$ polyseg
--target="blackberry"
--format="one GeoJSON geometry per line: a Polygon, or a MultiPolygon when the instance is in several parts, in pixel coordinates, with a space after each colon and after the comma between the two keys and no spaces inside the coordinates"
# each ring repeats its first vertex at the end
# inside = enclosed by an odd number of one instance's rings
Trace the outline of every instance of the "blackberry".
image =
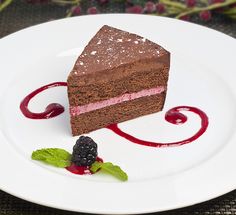
{"type": "Polygon", "coordinates": [[[76,143],[73,148],[73,151],[71,160],[75,165],[80,166],[90,166],[96,161],[97,155],[97,144],[89,137],[85,136],[81,136],[76,142],[76,143]]]}

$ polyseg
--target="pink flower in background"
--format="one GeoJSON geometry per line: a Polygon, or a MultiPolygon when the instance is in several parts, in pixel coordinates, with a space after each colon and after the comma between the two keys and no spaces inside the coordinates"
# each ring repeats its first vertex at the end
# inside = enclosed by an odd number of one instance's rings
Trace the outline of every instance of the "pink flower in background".
{"type": "Polygon", "coordinates": [[[87,13],[92,15],[93,14],[98,14],[99,12],[97,8],[95,7],[90,7],[89,9],[88,7],[87,13]]]}
{"type": "Polygon", "coordinates": [[[165,5],[162,3],[157,3],[156,6],[156,10],[158,14],[161,14],[165,12],[165,5]]]}
{"type": "Polygon", "coordinates": [[[200,18],[204,21],[207,21],[211,19],[211,12],[207,10],[205,11],[203,11],[199,13],[200,18]]]}
{"type": "Polygon", "coordinates": [[[196,4],[196,0],[186,0],[185,2],[188,8],[189,6],[190,8],[195,6],[196,4]]]}
{"type": "Polygon", "coordinates": [[[139,5],[134,5],[136,6],[129,7],[126,9],[126,13],[130,13],[139,14],[143,13],[143,7],[139,5]]]}
{"type": "Polygon", "coordinates": [[[73,15],[80,15],[81,13],[81,7],[80,6],[76,6],[71,9],[73,15]]]}
{"type": "Polygon", "coordinates": [[[190,20],[190,16],[188,15],[183,15],[185,16],[181,16],[180,19],[184,21],[189,21],[190,20]]]}
{"type": "Polygon", "coordinates": [[[148,13],[152,13],[152,12],[156,11],[156,7],[154,3],[150,1],[149,1],[147,2],[146,2],[144,7],[144,11],[148,13]]]}

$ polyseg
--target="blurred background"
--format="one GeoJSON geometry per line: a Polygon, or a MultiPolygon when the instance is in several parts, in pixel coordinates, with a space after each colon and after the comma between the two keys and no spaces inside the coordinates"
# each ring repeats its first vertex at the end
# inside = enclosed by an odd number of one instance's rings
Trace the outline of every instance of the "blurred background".
{"type": "Polygon", "coordinates": [[[155,0],[151,1],[139,0],[0,0],[0,38],[23,28],[40,23],[66,17],[75,16],[79,16],[87,14],[110,13],[125,13],[148,14],[156,16],[165,16],[196,23],[221,31],[233,37],[236,37],[236,0],[155,0]]]}

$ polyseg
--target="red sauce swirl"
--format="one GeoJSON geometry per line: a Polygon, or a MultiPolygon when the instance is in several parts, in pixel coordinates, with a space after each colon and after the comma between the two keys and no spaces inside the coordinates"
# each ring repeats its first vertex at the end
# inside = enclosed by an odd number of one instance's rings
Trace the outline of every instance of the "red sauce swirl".
{"type": "Polygon", "coordinates": [[[30,111],[28,107],[30,100],[35,96],[43,91],[44,91],[50,88],[61,86],[67,86],[67,83],[65,82],[55,82],[41,87],[35,90],[25,97],[22,101],[20,105],[20,109],[24,116],[31,119],[47,119],[58,116],[59,115],[64,112],[64,107],[61,105],[57,103],[52,103],[47,106],[43,112],[39,113],[35,113],[30,111]]]}
{"type": "Polygon", "coordinates": [[[209,124],[207,115],[201,110],[195,107],[185,106],[179,106],[171,109],[166,112],[165,116],[165,120],[173,124],[179,125],[185,123],[187,120],[187,116],[186,116],[180,112],[183,111],[189,111],[194,113],[198,115],[201,119],[201,126],[199,130],[192,136],[186,139],[174,142],[167,143],[163,143],[147,141],[139,139],[123,131],[119,128],[117,124],[114,124],[107,127],[107,128],[111,130],[118,135],[134,143],[146,146],[155,147],[159,147],[157,148],[164,147],[170,147],[183,145],[191,142],[195,140],[201,136],[206,130],[209,124]]]}
{"type": "MultiPolygon", "coordinates": [[[[123,131],[119,128],[117,124],[107,126],[107,128],[111,130],[118,135],[134,143],[146,146],[155,147],[168,147],[184,145],[193,141],[200,137],[206,130],[209,124],[207,115],[201,110],[195,107],[187,106],[177,106],[167,111],[165,115],[165,120],[170,123],[178,125],[186,122],[188,117],[181,112],[184,111],[188,111],[192,112],[196,114],[200,117],[201,121],[201,125],[198,131],[192,136],[186,139],[168,143],[163,143],[147,141],[139,139],[123,131]]],[[[55,82],[50,84],[49,84],[39,88],[32,92],[24,98],[20,105],[20,109],[24,116],[28,118],[35,119],[46,119],[58,116],[59,115],[64,112],[64,108],[62,105],[55,103],[49,104],[43,112],[39,113],[34,113],[29,110],[28,105],[31,99],[38,94],[43,91],[53,87],[67,86],[67,82],[55,82]]],[[[83,172],[87,171],[86,169],[82,170],[74,170],[77,169],[73,165],[67,169],[72,172],[78,172],[77,174],[82,171],[83,172]]]]}

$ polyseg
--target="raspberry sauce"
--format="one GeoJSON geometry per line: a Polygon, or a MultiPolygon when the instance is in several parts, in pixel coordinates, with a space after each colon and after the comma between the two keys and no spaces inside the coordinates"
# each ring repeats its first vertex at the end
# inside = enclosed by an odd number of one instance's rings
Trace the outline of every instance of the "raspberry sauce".
{"type": "MultiPolygon", "coordinates": [[[[201,126],[197,132],[192,136],[186,139],[168,143],[163,143],[147,141],[139,139],[123,131],[119,128],[117,124],[107,126],[107,128],[111,130],[118,135],[134,143],[146,146],[161,148],[162,147],[169,147],[178,146],[190,143],[200,137],[206,130],[209,124],[207,115],[201,110],[195,107],[187,106],[177,106],[167,111],[165,115],[165,120],[172,124],[179,125],[185,123],[187,120],[187,116],[180,112],[184,111],[188,111],[192,112],[196,114],[200,117],[201,121],[201,126]]],[[[38,94],[43,91],[53,87],[63,86],[67,86],[67,82],[56,82],[49,84],[37,89],[24,98],[20,105],[21,112],[23,113],[25,117],[33,119],[46,119],[58,116],[59,115],[64,112],[64,108],[62,105],[55,103],[49,104],[46,108],[44,112],[38,113],[33,113],[28,109],[28,105],[31,99],[38,94]]],[[[69,167],[67,167],[67,170],[72,172],[76,174],[90,174],[88,168],[76,167],[73,164],[69,167]]]]}
{"type": "Polygon", "coordinates": [[[43,91],[53,87],[63,86],[67,86],[67,83],[65,82],[55,82],[41,87],[32,92],[24,98],[20,105],[20,109],[24,116],[31,119],[47,119],[58,116],[59,115],[64,112],[64,107],[61,105],[57,103],[52,103],[47,106],[44,112],[38,113],[31,112],[28,108],[28,105],[31,99],[35,96],[43,91]]]}
{"type": "MultiPolygon", "coordinates": [[[[76,165],[72,163],[69,167],[66,167],[66,169],[70,172],[74,174],[85,175],[90,175],[95,173],[92,173],[89,166],[76,166],[76,165]]],[[[101,162],[103,162],[103,159],[99,157],[98,158],[97,156],[96,161],[101,162]]]]}
{"type": "Polygon", "coordinates": [[[206,130],[209,124],[207,115],[201,110],[197,108],[188,106],[177,106],[167,111],[165,115],[165,120],[173,124],[177,125],[185,123],[187,120],[187,116],[183,115],[185,114],[180,113],[180,111],[189,111],[194,113],[198,115],[201,119],[201,126],[199,130],[192,136],[189,138],[182,140],[174,142],[166,143],[161,143],[142,140],[135,137],[123,131],[119,128],[117,124],[115,124],[107,126],[107,128],[111,130],[118,135],[134,143],[146,146],[161,148],[162,147],[170,147],[183,145],[191,142],[195,140],[201,136],[206,130]]]}

